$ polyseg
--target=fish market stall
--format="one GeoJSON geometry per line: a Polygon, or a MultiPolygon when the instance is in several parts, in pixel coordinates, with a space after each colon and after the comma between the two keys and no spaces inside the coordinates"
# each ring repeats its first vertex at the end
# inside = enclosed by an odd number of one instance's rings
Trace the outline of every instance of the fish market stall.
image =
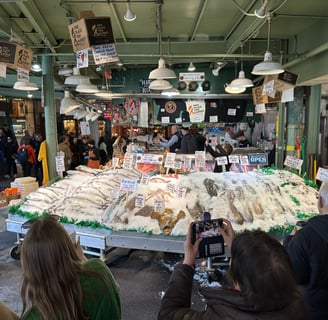
{"type": "Polygon", "coordinates": [[[275,232],[286,231],[299,220],[317,214],[316,189],[308,182],[290,171],[269,169],[251,171],[246,173],[230,172],[217,173],[202,171],[183,174],[147,174],[135,169],[118,169],[98,170],[78,166],[78,170],[68,171],[68,176],[32,192],[20,203],[10,208],[7,223],[7,229],[18,234],[19,239],[24,233],[20,226],[25,220],[45,214],[55,214],[61,217],[61,221],[70,233],[75,231],[81,239],[81,244],[91,253],[104,257],[110,248],[118,247],[182,253],[185,235],[191,222],[202,219],[205,211],[210,212],[212,218],[226,217],[231,220],[236,232],[248,229],[258,229],[275,232]]]}

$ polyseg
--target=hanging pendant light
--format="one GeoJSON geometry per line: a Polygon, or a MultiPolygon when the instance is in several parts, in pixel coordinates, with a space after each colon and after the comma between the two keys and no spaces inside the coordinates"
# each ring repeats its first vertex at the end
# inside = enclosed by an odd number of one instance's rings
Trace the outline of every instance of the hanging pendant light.
{"type": "Polygon", "coordinates": [[[161,5],[160,3],[157,7],[156,15],[157,17],[157,31],[158,35],[159,49],[160,57],[158,63],[158,68],[155,69],[151,71],[148,77],[150,79],[173,79],[177,77],[174,71],[168,68],[166,68],[165,61],[163,57],[162,48],[162,32],[161,11],[161,5]]]}
{"type": "Polygon", "coordinates": [[[253,82],[249,79],[245,77],[245,73],[243,69],[243,62],[242,58],[243,54],[243,44],[241,44],[241,69],[237,78],[232,81],[231,80],[230,86],[233,88],[241,88],[239,87],[245,88],[254,86],[253,82]]]}
{"type": "Polygon", "coordinates": [[[267,45],[267,49],[264,56],[264,61],[257,64],[253,67],[253,69],[251,73],[255,75],[266,75],[279,74],[284,72],[284,70],[281,64],[272,60],[272,54],[269,50],[270,37],[271,29],[271,21],[272,17],[269,13],[268,18],[268,34],[267,45]]]}
{"type": "Polygon", "coordinates": [[[32,91],[39,90],[38,85],[35,83],[27,81],[16,81],[14,84],[13,89],[17,90],[28,91],[32,91]]]}
{"type": "Polygon", "coordinates": [[[162,79],[156,79],[151,82],[149,86],[149,89],[154,90],[164,90],[171,89],[173,87],[171,83],[166,80],[162,79]]]}
{"type": "Polygon", "coordinates": [[[134,21],[136,19],[136,15],[134,13],[131,9],[130,5],[130,1],[128,0],[127,1],[126,5],[127,9],[124,15],[124,20],[128,21],[129,22],[134,21]]]}
{"type": "MultiPolygon", "coordinates": [[[[231,86],[231,83],[226,83],[224,86],[225,92],[232,94],[236,94],[245,92],[246,91],[246,87],[235,87],[231,86]]],[[[236,78],[237,70],[237,63],[239,62],[235,61],[234,64],[235,62],[235,76],[236,78]]]]}
{"type": "Polygon", "coordinates": [[[81,104],[76,100],[70,97],[70,92],[67,90],[65,90],[65,94],[64,97],[61,102],[60,109],[60,114],[65,114],[74,110],[78,108],[81,104]]]}
{"type": "Polygon", "coordinates": [[[78,85],[84,81],[86,81],[87,77],[80,74],[79,68],[75,67],[73,69],[73,74],[67,77],[66,78],[64,82],[65,85],[78,85]]]}
{"type": "Polygon", "coordinates": [[[196,69],[196,68],[192,62],[191,61],[188,67],[188,71],[190,72],[194,72],[196,69]]]}

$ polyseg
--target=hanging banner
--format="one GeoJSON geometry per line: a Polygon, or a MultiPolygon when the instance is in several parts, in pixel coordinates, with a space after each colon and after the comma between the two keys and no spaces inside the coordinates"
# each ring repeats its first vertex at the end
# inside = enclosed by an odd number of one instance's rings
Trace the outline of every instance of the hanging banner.
{"type": "Polygon", "coordinates": [[[88,50],[86,49],[79,51],[76,54],[76,64],[77,68],[87,68],[88,66],[89,59],[88,50]]]}
{"type": "Polygon", "coordinates": [[[119,58],[116,49],[115,44],[106,44],[102,45],[92,46],[91,48],[95,64],[97,65],[114,62],[118,62],[119,58]]]}

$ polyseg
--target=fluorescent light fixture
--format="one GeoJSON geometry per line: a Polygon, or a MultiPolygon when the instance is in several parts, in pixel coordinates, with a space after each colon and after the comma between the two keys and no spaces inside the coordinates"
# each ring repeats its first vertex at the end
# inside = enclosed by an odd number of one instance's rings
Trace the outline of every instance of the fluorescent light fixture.
{"type": "Polygon", "coordinates": [[[158,68],[155,69],[151,71],[148,78],[151,79],[172,79],[176,78],[176,75],[174,71],[168,68],[166,68],[165,61],[163,58],[160,58],[158,62],[158,68]]]}
{"type": "Polygon", "coordinates": [[[126,4],[127,9],[124,15],[124,20],[128,21],[129,22],[134,21],[136,19],[136,15],[134,13],[131,9],[130,7],[130,3],[128,0],[126,4]]]}
{"type": "Polygon", "coordinates": [[[149,86],[149,89],[154,90],[165,90],[170,89],[172,88],[172,84],[169,82],[163,79],[156,79],[151,82],[149,86]]]}
{"type": "Polygon", "coordinates": [[[13,89],[25,91],[32,91],[39,90],[39,89],[36,83],[23,81],[18,81],[14,83],[13,89]]]}
{"type": "Polygon", "coordinates": [[[60,109],[60,114],[65,114],[74,110],[80,107],[81,104],[77,101],[74,99],[70,97],[70,93],[67,89],[65,92],[65,95],[61,102],[60,109]]]}

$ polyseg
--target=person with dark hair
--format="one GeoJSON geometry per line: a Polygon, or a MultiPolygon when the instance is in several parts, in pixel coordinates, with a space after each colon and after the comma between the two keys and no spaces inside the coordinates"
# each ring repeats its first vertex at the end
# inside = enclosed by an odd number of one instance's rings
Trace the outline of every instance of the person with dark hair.
{"type": "Polygon", "coordinates": [[[250,141],[246,138],[244,131],[241,130],[236,133],[234,138],[238,141],[238,146],[242,148],[246,147],[250,147],[251,145],[250,141]]]}
{"type": "Polygon", "coordinates": [[[88,162],[88,148],[89,150],[88,143],[88,138],[87,136],[82,136],[80,141],[79,139],[79,144],[78,149],[79,147],[79,152],[80,164],[84,165],[86,166],[88,162]]]}
{"type": "MultiPolygon", "coordinates": [[[[205,144],[205,148],[206,152],[210,153],[214,159],[215,158],[225,156],[227,157],[228,156],[232,153],[233,149],[233,148],[230,144],[226,143],[222,145],[220,144],[216,144],[215,149],[215,151],[209,144],[209,142],[206,138],[205,144]]],[[[216,160],[213,172],[222,172],[223,170],[223,166],[218,164],[216,160]]],[[[229,171],[231,166],[232,165],[228,162],[224,167],[225,171],[229,171]]]]}
{"type": "Polygon", "coordinates": [[[22,167],[23,171],[23,175],[24,177],[31,176],[32,168],[35,165],[36,161],[36,156],[33,147],[31,146],[29,141],[32,141],[27,139],[26,138],[26,143],[19,146],[17,150],[17,158],[19,161],[22,167]],[[19,154],[23,154],[26,153],[26,158],[25,156],[23,157],[19,154]]]}
{"type": "Polygon", "coordinates": [[[100,154],[100,163],[101,165],[105,165],[107,161],[107,157],[108,153],[107,148],[107,144],[106,144],[104,136],[101,136],[99,139],[98,143],[98,147],[100,154]]]}
{"type": "Polygon", "coordinates": [[[191,295],[195,261],[198,253],[200,238],[192,243],[192,230],[190,226],[184,245],[184,262],[175,266],[162,301],[158,317],[159,320],[170,320],[187,319],[194,320],[209,319],[213,320],[228,319],[289,320],[293,319],[302,320],[308,319],[306,305],[304,299],[298,290],[288,255],[281,243],[268,234],[262,231],[246,231],[234,237],[234,232],[229,220],[223,218],[224,224],[219,229],[224,238],[227,247],[231,248],[231,261],[228,272],[228,277],[232,282],[232,287],[206,288],[201,289],[200,294],[208,301],[205,310],[199,311],[191,309],[191,295]]]}
{"type": "Polygon", "coordinates": [[[190,129],[187,127],[182,127],[181,130],[182,135],[181,142],[181,146],[179,151],[178,152],[178,153],[183,154],[194,154],[197,149],[196,140],[193,134],[191,132],[190,134],[190,129]]]}
{"type": "Polygon", "coordinates": [[[101,320],[105,319],[112,320],[121,320],[121,309],[118,288],[114,278],[109,269],[101,259],[95,258],[86,260],[79,242],[75,243],[62,225],[51,215],[28,221],[29,227],[22,244],[20,255],[21,259],[23,278],[21,293],[23,305],[21,319],[26,320],[101,320]]]}
{"type": "Polygon", "coordinates": [[[180,151],[181,145],[182,136],[177,125],[172,125],[171,128],[171,135],[170,139],[165,139],[162,133],[160,134],[159,135],[159,144],[161,147],[169,149],[170,152],[173,153],[180,151]]]}
{"type": "Polygon", "coordinates": [[[328,319],[328,276],[327,272],[328,260],[328,182],[322,182],[318,196],[318,210],[320,214],[308,220],[299,231],[297,226],[293,231],[291,235],[285,237],[284,241],[284,245],[290,257],[296,279],[309,305],[310,311],[310,319],[320,320],[328,319]]]}
{"type": "Polygon", "coordinates": [[[95,146],[95,142],[93,139],[89,139],[88,142],[88,148],[89,146],[88,155],[88,161],[87,166],[91,168],[98,169],[99,169],[100,164],[99,160],[100,158],[100,154],[99,149],[95,146]]]}
{"type": "Polygon", "coordinates": [[[7,161],[7,174],[10,178],[12,173],[14,179],[17,175],[17,164],[16,166],[17,152],[18,146],[11,136],[7,136],[7,141],[5,154],[7,161]]]}
{"type": "Polygon", "coordinates": [[[195,138],[198,152],[199,151],[204,151],[205,149],[205,143],[206,139],[204,135],[204,129],[202,128],[198,128],[196,133],[195,136],[195,138]]]}

